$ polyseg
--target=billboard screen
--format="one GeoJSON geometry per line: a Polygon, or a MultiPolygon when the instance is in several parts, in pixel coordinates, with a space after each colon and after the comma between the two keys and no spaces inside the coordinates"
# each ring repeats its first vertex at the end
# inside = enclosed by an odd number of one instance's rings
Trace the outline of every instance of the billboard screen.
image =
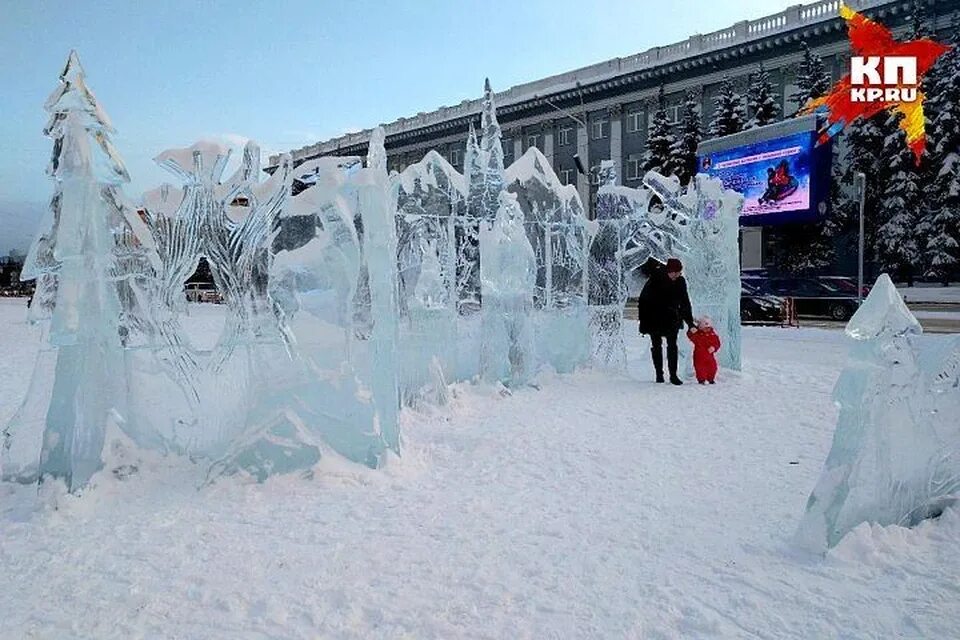
{"type": "Polygon", "coordinates": [[[809,221],[817,217],[817,197],[822,188],[816,157],[827,150],[815,149],[816,131],[808,130],[701,154],[699,158],[700,172],[719,178],[725,187],[741,193],[745,200],[741,216],[741,224],[748,225],[809,221]]]}

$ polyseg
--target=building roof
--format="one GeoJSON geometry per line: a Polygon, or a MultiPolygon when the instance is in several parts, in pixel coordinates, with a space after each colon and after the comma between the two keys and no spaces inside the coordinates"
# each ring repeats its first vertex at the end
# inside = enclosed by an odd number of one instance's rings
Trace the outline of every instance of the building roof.
{"type": "MultiPolygon", "coordinates": [[[[689,68],[693,60],[706,57],[708,62],[729,57],[729,50],[739,48],[741,53],[749,53],[759,48],[757,41],[773,38],[775,44],[782,44],[777,37],[803,28],[811,28],[814,35],[819,35],[838,25],[840,0],[820,0],[811,4],[791,6],[781,12],[754,20],[740,21],[727,28],[705,34],[696,34],[680,42],[652,48],[630,56],[615,58],[560,74],[511,87],[494,95],[499,115],[522,108],[534,107],[552,101],[589,93],[591,88],[612,82],[627,82],[648,77],[652,70],[666,68],[666,72],[689,68]]],[[[403,117],[383,125],[388,138],[414,132],[441,124],[478,118],[481,110],[482,98],[464,101],[454,106],[442,106],[431,112],[422,112],[412,117],[403,117]]],[[[354,148],[369,141],[371,129],[366,129],[290,151],[294,161],[337,153],[346,148],[354,148]]],[[[896,4],[896,0],[846,0],[846,4],[855,10],[862,11],[885,5],[896,4]]],[[[270,156],[269,165],[278,165],[279,156],[270,156]]]]}

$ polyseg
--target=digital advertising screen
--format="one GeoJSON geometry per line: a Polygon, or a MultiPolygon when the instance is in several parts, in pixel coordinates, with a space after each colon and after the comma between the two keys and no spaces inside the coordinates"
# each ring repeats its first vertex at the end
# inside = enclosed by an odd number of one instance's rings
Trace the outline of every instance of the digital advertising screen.
{"type": "Polygon", "coordinates": [[[815,131],[805,131],[700,155],[700,172],[719,178],[725,187],[742,194],[745,199],[741,215],[741,224],[745,225],[808,221],[817,216],[814,194],[817,173],[815,169],[815,131]]]}

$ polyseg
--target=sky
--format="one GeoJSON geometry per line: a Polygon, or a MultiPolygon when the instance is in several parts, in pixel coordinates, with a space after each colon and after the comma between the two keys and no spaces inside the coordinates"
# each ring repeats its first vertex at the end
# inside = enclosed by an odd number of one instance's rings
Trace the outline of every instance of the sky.
{"type": "Polygon", "coordinates": [[[678,3],[665,0],[608,0],[598,3],[575,0],[369,0],[263,1],[166,0],[162,2],[0,0],[0,256],[15,248],[25,248],[53,190],[45,173],[52,142],[40,133],[47,119],[42,104],[55,87],[70,49],[77,49],[89,85],[118,130],[112,137],[132,176],[126,194],[136,200],[144,190],[174,179],[151,161],[163,149],[187,146],[204,137],[240,146],[250,137],[259,143],[265,156],[478,96],[486,76],[497,90],[726,27],[735,22],[779,12],[797,0],[716,0],[678,3]]]}

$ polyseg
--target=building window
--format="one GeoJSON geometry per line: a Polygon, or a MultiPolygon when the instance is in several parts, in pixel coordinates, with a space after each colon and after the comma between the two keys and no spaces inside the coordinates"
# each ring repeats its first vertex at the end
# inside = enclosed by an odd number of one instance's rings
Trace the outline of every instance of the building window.
{"type": "Polygon", "coordinates": [[[560,180],[563,185],[573,184],[574,178],[574,169],[560,169],[560,180]]]}
{"type": "Polygon", "coordinates": [[[639,180],[641,177],[641,154],[632,154],[628,156],[626,164],[626,180],[639,180]]]}
{"type": "Polygon", "coordinates": [[[636,133],[642,131],[643,115],[642,111],[635,111],[627,113],[627,133],[636,133]]]}
{"type": "Polygon", "coordinates": [[[459,166],[461,162],[461,151],[458,149],[452,149],[450,152],[450,164],[454,166],[459,166]]]}
{"type": "MultiPolygon", "coordinates": [[[[667,105],[664,109],[669,124],[674,125],[679,123],[682,109],[682,105],[667,105]]],[[[656,110],[650,112],[648,118],[649,126],[652,126],[656,114],[656,110]]]]}
{"type": "Polygon", "coordinates": [[[591,138],[595,140],[606,138],[608,130],[608,120],[605,118],[597,118],[591,122],[591,138]]]}
{"type": "Polygon", "coordinates": [[[558,136],[558,146],[563,146],[571,144],[572,135],[573,127],[565,127],[559,129],[558,136]]]}
{"type": "Polygon", "coordinates": [[[540,135],[538,134],[530,134],[527,138],[527,149],[534,147],[539,147],[539,143],[540,135]]]}

